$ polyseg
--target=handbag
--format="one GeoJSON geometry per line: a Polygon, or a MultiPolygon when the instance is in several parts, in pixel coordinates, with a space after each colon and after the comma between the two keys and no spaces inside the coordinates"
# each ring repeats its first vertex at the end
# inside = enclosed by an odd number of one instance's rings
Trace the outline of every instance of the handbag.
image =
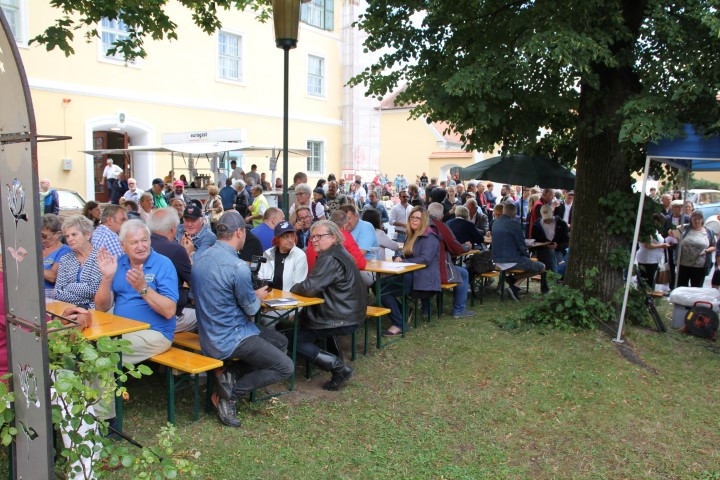
{"type": "Polygon", "coordinates": [[[444,265],[447,275],[447,283],[462,283],[462,278],[458,268],[454,263],[450,254],[446,250],[445,254],[444,265]]]}
{"type": "Polygon", "coordinates": [[[657,284],[669,284],[671,280],[671,276],[670,267],[669,263],[666,262],[657,270],[655,282],[657,284]]]}
{"type": "Polygon", "coordinates": [[[209,201],[211,206],[209,211],[210,221],[213,225],[219,222],[220,218],[224,212],[221,206],[219,212],[211,205],[216,205],[219,200],[217,196],[210,200],[209,201]]]}

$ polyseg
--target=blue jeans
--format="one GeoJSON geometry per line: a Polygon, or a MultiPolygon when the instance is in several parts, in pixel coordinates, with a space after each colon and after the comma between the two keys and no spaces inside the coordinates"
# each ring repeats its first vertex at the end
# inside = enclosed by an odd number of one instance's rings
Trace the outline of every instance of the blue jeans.
{"type": "Polygon", "coordinates": [[[461,279],[461,283],[453,289],[453,315],[465,312],[466,309],[467,297],[469,286],[469,275],[467,269],[464,267],[457,267],[460,273],[461,279]]]}
{"type": "Polygon", "coordinates": [[[548,271],[557,272],[559,263],[562,259],[563,255],[562,252],[555,249],[541,248],[536,251],[536,255],[539,261],[545,265],[545,271],[541,275],[541,292],[549,292],[549,287],[547,283],[546,272],[548,271]]]}
{"type": "Polygon", "coordinates": [[[243,364],[241,368],[245,374],[239,377],[233,388],[232,398],[236,400],[241,398],[256,389],[273,384],[289,377],[295,369],[292,360],[285,352],[287,345],[287,338],[276,330],[258,326],[261,334],[248,337],[241,341],[228,359],[238,359],[243,364]]]}
{"type": "Polygon", "coordinates": [[[398,281],[394,282],[390,285],[386,285],[382,293],[381,303],[385,308],[389,308],[391,312],[389,316],[393,325],[402,330],[402,313],[401,306],[396,297],[403,295],[412,290],[412,273],[403,275],[402,282],[398,281]]]}

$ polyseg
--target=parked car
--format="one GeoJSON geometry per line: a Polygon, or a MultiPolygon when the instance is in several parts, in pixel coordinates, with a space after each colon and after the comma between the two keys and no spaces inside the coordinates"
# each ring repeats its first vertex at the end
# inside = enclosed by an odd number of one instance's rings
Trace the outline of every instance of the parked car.
{"type": "Polygon", "coordinates": [[[687,195],[687,199],[693,203],[695,210],[701,211],[706,220],[710,217],[714,217],[718,214],[720,214],[720,191],[716,190],[702,189],[690,189],[687,195]]]}
{"type": "Polygon", "coordinates": [[[58,188],[54,189],[58,192],[59,202],[60,208],[59,217],[61,221],[71,215],[78,214],[82,214],[86,202],[80,194],[74,191],[58,188]]]}

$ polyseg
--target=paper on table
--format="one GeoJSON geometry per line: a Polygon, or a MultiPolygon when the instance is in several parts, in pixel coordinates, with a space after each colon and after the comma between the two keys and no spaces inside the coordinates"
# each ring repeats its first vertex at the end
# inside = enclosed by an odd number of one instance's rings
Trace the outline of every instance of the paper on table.
{"type": "Polygon", "coordinates": [[[299,301],[291,298],[279,298],[277,299],[265,300],[264,303],[269,306],[275,306],[273,307],[284,306],[288,306],[295,305],[299,304],[299,301]]]}
{"type": "Polygon", "coordinates": [[[385,262],[385,264],[383,264],[383,268],[384,268],[388,270],[395,270],[400,271],[404,269],[409,266],[419,265],[417,263],[407,262],[385,262]]]}

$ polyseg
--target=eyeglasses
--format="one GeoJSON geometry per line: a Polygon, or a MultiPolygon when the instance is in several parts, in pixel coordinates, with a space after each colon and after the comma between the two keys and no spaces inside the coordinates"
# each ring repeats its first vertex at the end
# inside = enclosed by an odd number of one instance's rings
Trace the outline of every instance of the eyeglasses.
{"type": "Polygon", "coordinates": [[[299,217],[298,215],[297,220],[302,222],[307,220],[311,220],[312,217],[311,216],[307,216],[299,217]]]}
{"type": "Polygon", "coordinates": [[[416,220],[421,221],[422,219],[422,217],[420,216],[412,216],[408,218],[411,220],[416,220]]]}
{"type": "Polygon", "coordinates": [[[324,236],[328,236],[333,235],[330,233],[327,233],[323,234],[316,234],[308,236],[309,240],[314,241],[318,240],[322,237],[324,236]]]}

